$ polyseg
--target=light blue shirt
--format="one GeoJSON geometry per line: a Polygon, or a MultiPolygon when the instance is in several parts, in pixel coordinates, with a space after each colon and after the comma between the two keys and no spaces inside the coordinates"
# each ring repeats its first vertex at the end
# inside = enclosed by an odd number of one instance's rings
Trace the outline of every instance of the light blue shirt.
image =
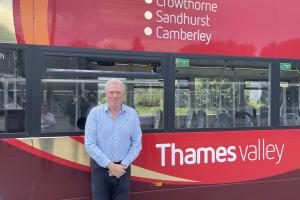
{"type": "Polygon", "coordinates": [[[103,104],[93,108],[88,115],[85,127],[85,146],[86,150],[90,157],[96,161],[99,165],[103,167],[107,167],[110,162],[117,162],[122,161],[121,163],[126,166],[128,166],[135,160],[142,148],[141,139],[142,135],[139,118],[136,112],[133,108],[123,105],[121,110],[115,119],[113,119],[107,104],[103,104]]]}

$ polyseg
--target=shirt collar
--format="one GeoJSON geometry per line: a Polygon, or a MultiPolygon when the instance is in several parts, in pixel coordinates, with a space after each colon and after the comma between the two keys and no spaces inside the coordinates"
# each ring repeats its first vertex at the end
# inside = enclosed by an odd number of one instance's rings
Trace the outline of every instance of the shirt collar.
{"type": "MultiPolygon", "coordinates": [[[[122,103],[121,109],[119,113],[125,113],[126,111],[125,105],[123,104],[122,103]]],[[[105,112],[108,112],[108,105],[109,104],[105,103],[104,108],[105,112]]]]}

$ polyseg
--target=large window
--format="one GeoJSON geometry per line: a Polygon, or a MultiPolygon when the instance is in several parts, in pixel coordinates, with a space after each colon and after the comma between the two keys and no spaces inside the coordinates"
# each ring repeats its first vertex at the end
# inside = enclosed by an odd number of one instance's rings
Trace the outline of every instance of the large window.
{"type": "Polygon", "coordinates": [[[270,125],[270,117],[268,108],[270,107],[270,83],[268,79],[269,69],[270,63],[267,62],[214,59],[188,59],[176,58],[175,103],[175,128],[220,128],[243,127],[262,127],[270,125]]]}
{"type": "Polygon", "coordinates": [[[48,56],[46,60],[47,71],[42,80],[42,91],[41,126],[42,132],[66,132],[79,131],[78,126],[87,115],[90,109],[95,106],[106,102],[104,89],[105,84],[108,79],[116,76],[124,82],[126,89],[125,99],[124,103],[136,109],[140,117],[142,129],[154,129],[163,128],[163,81],[161,78],[161,66],[160,61],[137,59],[121,59],[102,57],[76,57],[48,56]]]}
{"type": "Polygon", "coordinates": [[[47,50],[48,47],[39,51],[26,52],[26,58],[29,76],[27,78],[29,82],[25,81],[25,51],[27,47],[2,46],[0,49],[0,130],[1,136],[12,135],[4,133],[15,133],[20,134],[25,132],[25,107],[29,108],[26,119],[28,134],[39,136],[39,127],[43,135],[65,135],[80,134],[90,109],[106,102],[104,87],[109,78],[119,78],[124,82],[126,89],[124,104],[133,107],[138,113],[143,131],[148,132],[155,132],[181,130],[191,129],[195,131],[201,129],[245,129],[270,127],[272,118],[272,128],[285,127],[300,127],[300,63],[294,60],[290,60],[278,62],[270,59],[254,59],[226,57],[188,58],[175,58],[175,73],[169,61],[171,54],[124,54],[113,52],[105,53],[93,51],[81,52],[71,50],[67,52],[47,50]],[[279,76],[279,69],[274,67],[280,64],[280,79],[279,76]],[[27,98],[32,100],[28,105],[27,98]],[[271,102],[271,96],[280,98],[274,98],[271,102]],[[41,105],[41,107],[36,108],[36,104],[41,105]],[[35,83],[40,80],[41,85],[35,83]],[[35,58],[44,58],[39,61],[35,58]]]}
{"type": "Polygon", "coordinates": [[[300,124],[300,117],[299,119],[300,111],[300,63],[287,62],[285,63],[280,63],[280,70],[281,68],[280,76],[281,80],[280,85],[280,92],[281,96],[280,101],[280,125],[285,126],[299,126],[300,124]]]}
{"type": "Polygon", "coordinates": [[[0,48],[0,132],[8,133],[12,133],[25,132],[25,77],[24,73],[25,69],[24,64],[24,58],[23,51],[21,50],[6,48],[0,48]]]}

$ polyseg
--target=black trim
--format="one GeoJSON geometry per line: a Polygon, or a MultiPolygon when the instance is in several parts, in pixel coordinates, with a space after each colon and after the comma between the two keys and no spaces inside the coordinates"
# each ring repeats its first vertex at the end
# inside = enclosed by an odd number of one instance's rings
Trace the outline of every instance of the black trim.
{"type": "Polygon", "coordinates": [[[31,108],[30,110],[32,115],[30,118],[31,122],[30,126],[31,130],[30,135],[33,136],[40,136],[41,128],[41,110],[40,112],[41,106],[41,81],[42,73],[45,69],[41,66],[44,66],[44,61],[42,53],[38,48],[32,47],[33,49],[32,57],[34,58],[32,63],[31,70],[30,78],[28,80],[31,86],[30,91],[30,104],[31,108]],[[31,73],[34,71],[36,73],[31,73]]]}
{"type": "MultiPolygon", "coordinates": [[[[0,134],[0,138],[25,137],[31,136],[36,137],[81,135],[83,132],[69,132],[45,133],[41,134],[40,121],[41,95],[41,79],[44,74],[60,75],[55,72],[46,72],[46,67],[44,61],[44,57],[49,55],[94,57],[101,56],[108,58],[132,59],[149,60],[155,60],[160,61],[163,69],[162,74],[153,74],[107,73],[100,73],[95,75],[100,75],[129,78],[137,77],[142,78],[164,78],[164,113],[168,113],[164,115],[164,129],[148,130],[142,131],[146,133],[175,132],[202,132],[242,130],[258,130],[281,129],[299,129],[300,126],[295,127],[287,126],[280,126],[279,112],[280,82],[280,62],[295,62],[299,63],[299,60],[293,59],[282,59],[250,57],[225,56],[217,55],[206,55],[171,53],[157,52],[144,52],[116,50],[93,49],[83,48],[63,47],[31,45],[23,45],[9,44],[1,43],[0,48],[8,48],[21,49],[25,50],[25,66],[26,88],[26,116],[25,123],[26,129],[25,133],[20,133],[12,134],[6,133],[0,134]],[[174,97],[175,85],[175,58],[184,58],[193,59],[193,58],[237,60],[250,61],[266,61],[272,63],[269,78],[271,85],[270,97],[271,101],[271,126],[265,127],[242,127],[228,128],[182,129],[175,129],[174,125],[175,117],[175,101],[174,97]]],[[[59,73],[63,76],[67,74],[71,76],[79,75],[77,72],[66,73],[59,73]]],[[[90,73],[80,75],[92,76],[90,73]]]]}
{"type": "Polygon", "coordinates": [[[154,74],[137,72],[114,72],[116,73],[108,72],[80,72],[70,71],[72,72],[64,71],[59,72],[57,71],[49,71],[47,70],[45,74],[48,75],[63,76],[67,75],[72,76],[79,76],[79,75],[83,77],[85,76],[92,77],[96,77],[100,76],[107,77],[119,77],[138,78],[154,78],[152,79],[158,78],[162,78],[162,75],[158,74],[154,74]]]}
{"type": "Polygon", "coordinates": [[[25,51],[25,69],[26,87],[26,99],[25,118],[25,131],[27,136],[29,136],[32,131],[33,126],[32,123],[32,113],[27,111],[31,111],[35,108],[33,108],[34,102],[32,102],[33,92],[33,84],[31,83],[32,77],[33,76],[34,76],[30,67],[34,65],[34,60],[32,56],[33,47],[28,45],[25,51]]]}
{"type": "Polygon", "coordinates": [[[280,122],[280,105],[280,64],[279,62],[275,62],[273,63],[272,63],[270,68],[271,68],[269,76],[270,84],[271,82],[270,91],[270,95],[271,107],[270,112],[271,120],[271,124],[270,124],[273,129],[275,129],[279,128],[280,122]]]}
{"type": "Polygon", "coordinates": [[[165,89],[165,94],[166,98],[165,100],[165,104],[167,104],[168,108],[167,112],[168,114],[166,118],[167,122],[165,122],[166,126],[166,131],[170,132],[174,131],[175,126],[174,121],[175,123],[175,97],[174,99],[175,93],[175,56],[173,55],[169,55],[168,58],[168,72],[168,76],[165,77],[166,81],[164,82],[168,82],[167,88],[166,86],[165,89]]]}

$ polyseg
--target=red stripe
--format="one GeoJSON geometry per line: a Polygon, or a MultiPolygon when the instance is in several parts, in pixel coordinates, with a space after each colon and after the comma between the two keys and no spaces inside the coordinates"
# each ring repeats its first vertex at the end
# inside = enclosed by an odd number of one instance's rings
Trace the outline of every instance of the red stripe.
{"type": "Polygon", "coordinates": [[[82,136],[71,136],[69,137],[76,141],[82,144],[84,144],[84,137],[82,136]]]}
{"type": "Polygon", "coordinates": [[[22,29],[21,17],[20,12],[20,0],[13,0],[13,10],[14,24],[16,39],[18,44],[23,44],[25,43],[24,36],[22,29]]]}
{"type": "Polygon", "coordinates": [[[140,182],[153,183],[153,184],[157,182],[162,182],[164,184],[181,185],[192,185],[202,183],[200,182],[191,182],[177,181],[161,180],[146,178],[131,176],[131,180],[137,181],[140,182]]]}
{"type": "Polygon", "coordinates": [[[53,0],[48,3],[48,14],[49,22],[48,27],[49,25],[50,39],[50,45],[54,44],[55,42],[55,35],[56,19],[56,13],[57,15],[56,6],[56,0],[53,0]]]}
{"type": "Polygon", "coordinates": [[[70,161],[66,160],[48,153],[35,148],[22,142],[17,139],[8,139],[3,141],[13,146],[23,150],[29,153],[45,159],[70,167],[78,169],[84,171],[90,172],[90,167],[80,164],[70,161]]]}

